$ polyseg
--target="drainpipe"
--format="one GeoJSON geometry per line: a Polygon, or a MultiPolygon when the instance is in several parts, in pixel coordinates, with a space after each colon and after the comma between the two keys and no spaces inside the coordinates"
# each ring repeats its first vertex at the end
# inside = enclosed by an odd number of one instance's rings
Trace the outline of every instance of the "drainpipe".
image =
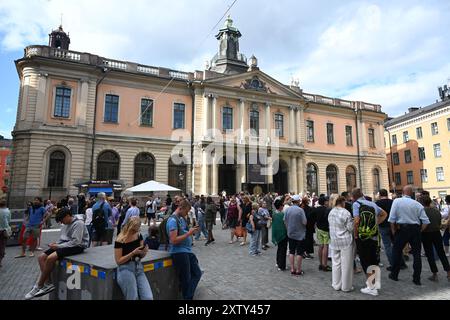
{"type": "Polygon", "coordinates": [[[191,96],[192,105],[191,118],[191,146],[190,144],[191,152],[190,166],[191,174],[191,194],[193,197],[194,183],[194,139],[195,111],[195,92],[193,87],[193,83],[192,81],[188,81],[188,86],[190,90],[191,96]]]}
{"type": "Polygon", "coordinates": [[[91,151],[90,172],[90,180],[94,179],[93,178],[93,171],[94,153],[96,137],[96,125],[98,98],[98,92],[99,86],[105,78],[109,72],[111,70],[104,67],[102,69],[102,73],[105,73],[99,81],[97,81],[95,95],[94,110],[93,127],[93,131],[92,146],[91,151]]]}
{"type": "Polygon", "coordinates": [[[359,113],[361,118],[361,114],[356,103],[355,104],[355,118],[356,130],[357,148],[357,152],[358,172],[360,185],[359,186],[361,189],[362,191],[362,183],[361,164],[360,148],[359,133],[359,128],[358,119],[358,115],[359,113]]]}

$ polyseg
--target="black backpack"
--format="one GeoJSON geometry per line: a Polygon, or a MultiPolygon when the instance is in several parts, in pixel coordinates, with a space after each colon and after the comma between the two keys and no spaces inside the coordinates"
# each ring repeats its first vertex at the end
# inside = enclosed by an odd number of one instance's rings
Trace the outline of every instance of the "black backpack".
{"type": "Polygon", "coordinates": [[[360,204],[359,213],[360,221],[358,229],[358,233],[361,240],[365,240],[370,239],[373,237],[378,236],[378,225],[377,225],[375,209],[372,206],[366,205],[358,201],[356,201],[360,204]]]}
{"type": "Polygon", "coordinates": [[[96,233],[101,234],[105,231],[107,226],[107,222],[105,218],[105,215],[103,211],[103,207],[105,203],[104,201],[100,206],[100,207],[96,209],[93,211],[92,226],[96,233]]]}
{"type": "Polygon", "coordinates": [[[182,230],[182,225],[179,217],[178,217],[174,214],[173,214],[164,218],[162,222],[160,223],[159,228],[159,238],[160,244],[161,244],[165,245],[165,249],[167,250],[170,242],[170,237],[167,231],[167,223],[169,219],[173,217],[176,221],[178,226],[177,235],[180,235],[180,231],[182,230]]]}

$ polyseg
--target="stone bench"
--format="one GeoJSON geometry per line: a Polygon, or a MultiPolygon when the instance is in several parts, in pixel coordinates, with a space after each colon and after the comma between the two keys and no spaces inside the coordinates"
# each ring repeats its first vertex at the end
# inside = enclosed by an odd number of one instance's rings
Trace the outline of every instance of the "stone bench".
{"type": "MultiPolygon", "coordinates": [[[[68,257],[58,262],[52,274],[52,279],[55,289],[50,295],[50,300],[119,300],[124,299],[122,292],[116,281],[116,271],[117,265],[114,259],[114,250],[113,245],[96,247],[87,249],[84,253],[77,255],[68,257]]],[[[153,295],[155,300],[171,300],[180,299],[181,295],[178,278],[169,253],[165,251],[160,251],[150,250],[145,258],[141,261],[144,267],[144,271],[152,289],[153,295]]]]}

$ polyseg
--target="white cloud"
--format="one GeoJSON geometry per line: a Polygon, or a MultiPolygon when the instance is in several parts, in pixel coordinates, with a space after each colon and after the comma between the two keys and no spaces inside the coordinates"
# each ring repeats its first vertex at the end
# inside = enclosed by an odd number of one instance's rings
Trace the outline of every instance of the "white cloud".
{"type": "MultiPolygon", "coordinates": [[[[417,0],[401,0],[393,2],[374,0],[370,2],[330,0],[308,1],[280,0],[275,2],[255,0],[239,0],[231,12],[236,25],[243,34],[240,43],[241,51],[248,56],[255,54],[259,61],[261,69],[284,83],[289,83],[292,76],[300,78],[302,88],[307,92],[360,100],[382,104],[385,111],[403,110],[412,105],[432,103],[437,96],[436,87],[449,78],[448,55],[450,44],[446,38],[450,25],[448,18],[450,7],[448,0],[430,0],[426,5],[417,0]]],[[[26,45],[48,43],[48,33],[59,25],[62,12],[64,29],[70,32],[72,49],[101,55],[106,57],[189,71],[203,68],[205,60],[210,60],[218,48],[214,36],[221,25],[211,30],[233,0],[174,0],[169,2],[161,0],[144,1],[42,0],[26,1],[0,0],[0,46],[3,50],[20,52],[26,45]]]]}

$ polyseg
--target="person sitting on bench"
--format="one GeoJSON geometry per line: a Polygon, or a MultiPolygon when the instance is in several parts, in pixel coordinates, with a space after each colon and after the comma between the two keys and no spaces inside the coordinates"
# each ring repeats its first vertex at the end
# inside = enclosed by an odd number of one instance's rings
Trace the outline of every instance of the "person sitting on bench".
{"type": "Polygon", "coordinates": [[[38,282],[33,287],[31,291],[25,295],[25,299],[28,300],[45,295],[53,291],[55,287],[51,282],[50,276],[55,266],[56,261],[68,256],[79,254],[83,252],[87,248],[89,240],[89,235],[86,227],[83,221],[72,216],[70,209],[64,207],[60,209],[56,215],[56,222],[63,224],[61,231],[61,235],[58,243],[52,243],[48,245],[49,249],[40,255],[38,259],[41,272],[38,282]]]}

